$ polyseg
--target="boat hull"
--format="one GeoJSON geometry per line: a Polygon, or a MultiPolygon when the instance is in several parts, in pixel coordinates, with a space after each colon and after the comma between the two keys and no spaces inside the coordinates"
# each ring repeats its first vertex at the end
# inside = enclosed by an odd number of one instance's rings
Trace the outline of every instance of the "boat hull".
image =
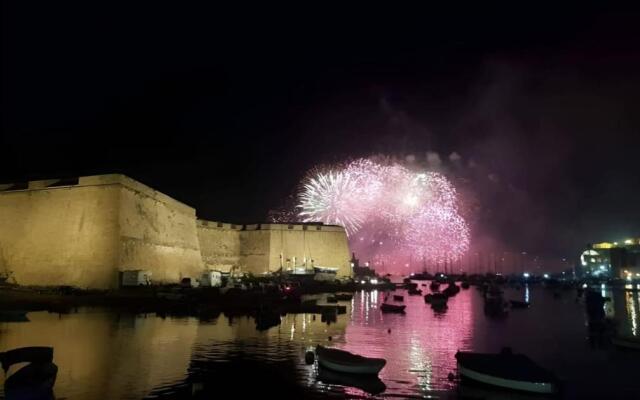
{"type": "Polygon", "coordinates": [[[465,367],[459,362],[457,364],[459,374],[464,378],[487,385],[526,392],[542,394],[553,394],[557,392],[557,386],[551,382],[532,382],[503,378],[476,371],[469,368],[465,367]]]}
{"type": "Polygon", "coordinates": [[[344,373],[362,375],[377,375],[382,368],[386,365],[386,360],[378,358],[369,358],[356,355],[339,350],[330,349],[319,346],[315,349],[319,365],[330,370],[344,373]]]}
{"type": "Polygon", "coordinates": [[[382,368],[384,367],[384,363],[380,364],[372,365],[347,365],[338,363],[319,357],[318,361],[321,366],[333,371],[343,372],[351,374],[372,375],[377,375],[382,368]]]}

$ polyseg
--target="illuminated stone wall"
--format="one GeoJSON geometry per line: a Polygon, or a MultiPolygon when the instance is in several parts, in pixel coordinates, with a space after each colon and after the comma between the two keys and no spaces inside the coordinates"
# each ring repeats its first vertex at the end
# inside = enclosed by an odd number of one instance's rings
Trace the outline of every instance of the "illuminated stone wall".
{"type": "Polygon", "coordinates": [[[342,227],[293,224],[260,224],[246,225],[242,231],[239,227],[215,222],[199,221],[198,226],[201,250],[206,264],[214,268],[218,265],[223,265],[226,272],[230,266],[237,266],[244,272],[249,272],[256,275],[276,271],[282,267],[284,269],[304,266],[306,261],[306,267],[316,266],[337,267],[339,276],[351,276],[350,256],[346,234],[342,227]]]}
{"type": "Polygon", "coordinates": [[[281,254],[284,268],[294,268],[294,261],[296,267],[304,267],[306,259],[306,266],[337,267],[339,276],[351,276],[350,255],[346,233],[342,227],[335,226],[270,224],[271,225],[262,225],[261,229],[268,229],[270,233],[270,251],[268,262],[271,270],[277,270],[280,266],[281,254]]]}
{"type": "Polygon", "coordinates": [[[198,278],[204,268],[228,271],[233,267],[256,274],[275,271],[281,267],[312,266],[338,267],[340,276],[350,275],[349,252],[345,229],[336,226],[294,225],[278,224],[236,225],[197,220],[194,209],[123,175],[102,175],[78,178],[75,182],[52,180],[31,182],[19,186],[0,185],[0,274],[10,270],[17,284],[46,286],[69,285],[85,288],[114,288],[118,286],[118,271],[132,269],[149,270],[155,283],[174,283],[185,277],[198,278]]]}
{"type": "Polygon", "coordinates": [[[240,250],[241,246],[240,241],[240,230],[243,226],[217,222],[213,222],[197,220],[197,231],[203,263],[207,269],[212,269],[229,272],[233,266],[239,266],[240,250]]]}
{"type": "Polygon", "coordinates": [[[115,268],[119,256],[118,241],[119,234],[118,221],[120,189],[118,185],[88,185],[90,186],[67,187],[0,192],[0,273],[12,270],[12,276],[20,285],[75,285],[85,287],[108,287],[118,282],[115,268]]]}
{"type": "Polygon", "coordinates": [[[30,182],[28,190],[0,191],[0,271],[12,271],[12,276],[20,285],[70,285],[86,288],[113,288],[118,286],[118,271],[126,269],[145,269],[151,271],[155,282],[177,282],[183,276],[197,276],[203,268],[196,228],[195,210],[167,196],[122,175],[100,175],[80,178],[77,184],[68,186],[48,187],[53,181],[30,182]]]}
{"type": "Polygon", "coordinates": [[[152,272],[152,281],[157,282],[178,282],[183,276],[196,277],[201,274],[203,267],[196,227],[195,210],[165,195],[126,177],[122,177],[122,189],[120,193],[120,213],[119,217],[120,233],[120,250],[119,269],[146,269],[152,272]]]}

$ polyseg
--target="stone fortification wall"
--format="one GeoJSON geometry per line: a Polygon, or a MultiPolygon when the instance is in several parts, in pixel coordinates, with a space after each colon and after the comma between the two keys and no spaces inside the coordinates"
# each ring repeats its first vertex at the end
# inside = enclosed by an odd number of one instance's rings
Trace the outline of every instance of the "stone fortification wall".
{"type": "Polygon", "coordinates": [[[349,253],[346,235],[343,227],[320,225],[257,224],[244,226],[197,220],[194,209],[123,175],[99,175],[66,180],[52,180],[0,185],[0,275],[10,271],[16,282],[22,285],[70,285],[85,288],[117,288],[119,271],[131,269],[149,270],[155,283],[174,283],[187,276],[197,278],[205,268],[229,271],[234,267],[257,275],[283,268],[321,266],[338,268],[339,277],[350,275],[349,253]]]}
{"type": "Polygon", "coordinates": [[[202,258],[205,268],[218,270],[229,273],[232,267],[239,266],[240,252],[241,247],[240,234],[242,226],[219,222],[214,222],[199,220],[197,222],[197,231],[202,258]]]}
{"type": "Polygon", "coordinates": [[[295,266],[300,267],[306,264],[307,267],[313,266],[332,267],[338,268],[338,276],[351,276],[350,254],[345,230],[341,226],[311,225],[263,224],[260,228],[270,231],[270,252],[268,260],[271,271],[280,267],[281,254],[285,268],[295,266]]]}
{"type": "Polygon", "coordinates": [[[157,283],[178,283],[182,277],[199,277],[204,267],[202,261],[196,225],[195,210],[165,195],[126,177],[121,177],[119,225],[119,239],[120,249],[118,266],[119,270],[136,269],[144,269],[152,272],[152,280],[157,283]]]}
{"type": "Polygon", "coordinates": [[[29,182],[26,189],[14,190],[6,184],[0,192],[0,272],[11,271],[13,280],[22,285],[70,285],[86,288],[113,288],[118,286],[118,271],[125,269],[145,269],[151,271],[155,282],[177,282],[181,276],[198,276],[203,268],[196,228],[195,210],[165,195],[122,175],[99,175],[79,178],[76,184],[54,187],[56,180],[29,182]]]}
{"type": "Polygon", "coordinates": [[[74,285],[82,287],[108,287],[115,283],[117,278],[113,271],[118,259],[118,244],[119,232],[118,221],[120,189],[114,185],[89,185],[7,191],[0,192],[0,274],[11,270],[12,278],[21,285],[74,285]]]}
{"type": "Polygon", "coordinates": [[[239,267],[241,271],[258,275],[283,269],[306,266],[310,268],[314,266],[334,267],[338,269],[338,276],[351,276],[350,256],[346,234],[342,227],[322,225],[282,224],[256,224],[241,226],[209,221],[198,221],[198,233],[203,259],[207,267],[228,271],[232,267],[239,267]]]}

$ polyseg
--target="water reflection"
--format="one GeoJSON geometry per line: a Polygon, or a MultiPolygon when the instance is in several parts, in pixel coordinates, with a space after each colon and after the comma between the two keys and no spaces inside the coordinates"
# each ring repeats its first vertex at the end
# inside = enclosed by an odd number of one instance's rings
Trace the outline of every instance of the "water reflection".
{"type": "MultiPolygon", "coordinates": [[[[370,396],[383,390],[383,397],[429,396],[455,392],[462,388],[448,379],[448,374],[456,369],[454,354],[458,349],[493,353],[506,345],[525,353],[542,365],[550,368],[570,382],[570,394],[576,397],[597,392],[601,382],[621,382],[622,390],[637,390],[637,379],[630,378],[637,363],[603,350],[589,350],[584,305],[571,296],[555,297],[546,289],[526,286],[524,291],[506,289],[505,298],[531,301],[531,309],[512,311],[507,319],[495,320],[485,318],[481,294],[474,289],[464,290],[449,300],[449,307],[445,314],[436,314],[420,296],[410,296],[402,290],[407,314],[382,314],[379,309],[386,294],[377,292],[358,292],[351,301],[339,303],[347,306],[347,312],[328,325],[318,315],[302,314],[282,316],[280,325],[258,332],[254,318],[223,314],[208,319],[159,317],[154,314],[117,314],[108,310],[80,309],[78,313],[64,315],[36,312],[27,314],[31,322],[21,323],[0,322],[0,351],[17,347],[38,345],[55,347],[54,362],[60,367],[54,393],[59,398],[137,399],[147,397],[187,397],[196,392],[219,390],[221,386],[235,388],[239,393],[263,395],[271,390],[281,399],[286,394],[297,398],[313,396],[370,396]],[[386,358],[387,364],[380,374],[381,381],[345,381],[344,377],[328,374],[304,363],[304,352],[320,343],[368,356],[386,358]]],[[[638,292],[612,291],[606,287],[605,296],[611,298],[606,313],[620,321],[620,332],[640,336],[638,292]]],[[[326,296],[316,296],[322,304],[326,296]]]]}

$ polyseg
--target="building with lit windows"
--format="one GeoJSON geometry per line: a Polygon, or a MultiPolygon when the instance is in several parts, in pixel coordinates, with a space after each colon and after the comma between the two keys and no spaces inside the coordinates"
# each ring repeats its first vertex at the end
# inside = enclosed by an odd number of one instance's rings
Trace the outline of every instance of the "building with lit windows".
{"type": "Polygon", "coordinates": [[[585,277],[602,278],[619,278],[627,280],[640,280],[640,238],[628,238],[620,242],[604,242],[588,245],[586,249],[581,253],[580,258],[581,275],[585,277]]]}

